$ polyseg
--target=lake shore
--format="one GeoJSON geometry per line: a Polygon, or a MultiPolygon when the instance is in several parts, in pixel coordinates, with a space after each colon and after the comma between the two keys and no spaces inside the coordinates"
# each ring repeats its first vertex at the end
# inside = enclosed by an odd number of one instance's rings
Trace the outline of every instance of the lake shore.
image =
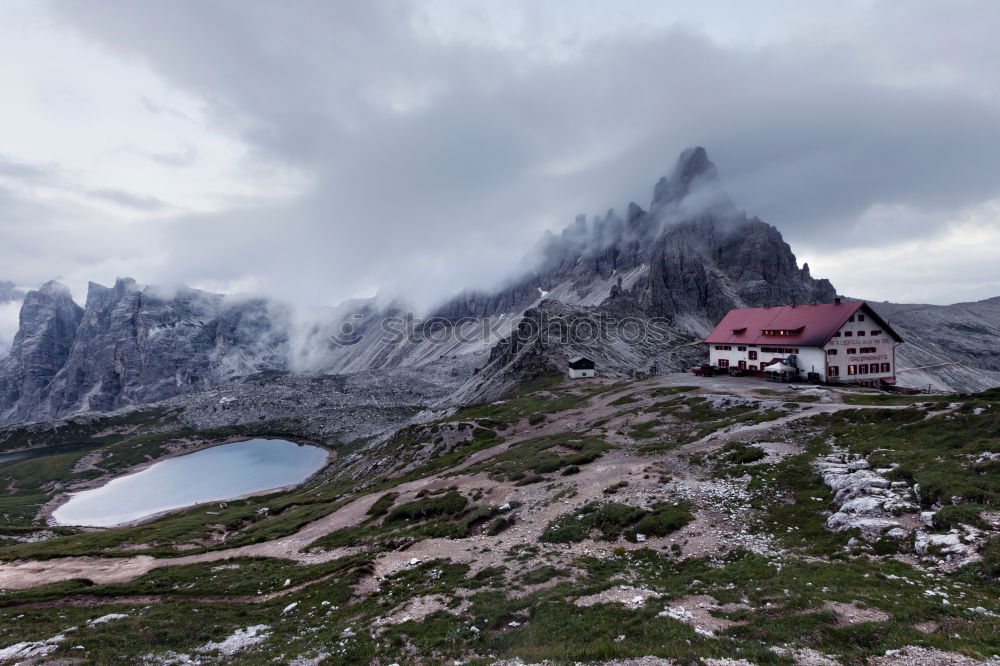
{"type": "Polygon", "coordinates": [[[79,484],[58,494],[38,511],[36,519],[54,527],[77,527],[88,530],[114,529],[133,526],[153,521],[163,516],[201,506],[219,502],[236,501],[250,497],[288,491],[307,483],[329,466],[337,457],[336,452],[324,444],[302,438],[235,436],[210,442],[191,442],[191,440],[179,439],[171,451],[165,455],[132,466],[117,474],[106,474],[79,484]],[[62,524],[55,521],[54,513],[79,493],[100,488],[117,479],[121,479],[136,475],[159,463],[226,445],[257,440],[282,441],[321,449],[327,454],[323,464],[314,472],[298,483],[281,485],[248,493],[243,493],[225,498],[193,503],[157,512],[141,518],[127,521],[109,526],[93,526],[62,524]]]}

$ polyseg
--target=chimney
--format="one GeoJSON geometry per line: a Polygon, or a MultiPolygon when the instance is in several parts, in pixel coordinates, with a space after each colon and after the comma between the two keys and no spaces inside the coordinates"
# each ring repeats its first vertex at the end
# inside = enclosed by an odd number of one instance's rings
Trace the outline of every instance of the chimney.
{"type": "Polygon", "coordinates": [[[839,297],[835,297],[834,302],[836,304],[841,304],[841,298],[839,297]]]}

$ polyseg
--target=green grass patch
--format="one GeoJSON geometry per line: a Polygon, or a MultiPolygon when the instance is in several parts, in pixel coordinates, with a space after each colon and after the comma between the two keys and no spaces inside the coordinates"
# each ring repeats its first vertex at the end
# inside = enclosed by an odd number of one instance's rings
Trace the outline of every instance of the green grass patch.
{"type": "Polygon", "coordinates": [[[433,495],[403,504],[392,510],[386,518],[386,522],[394,522],[404,520],[422,520],[442,516],[451,516],[461,513],[468,504],[468,500],[455,490],[449,490],[437,495],[433,495]]]}
{"type": "Polygon", "coordinates": [[[600,532],[598,538],[607,541],[616,541],[624,533],[627,540],[634,541],[638,533],[650,536],[663,536],[679,529],[695,519],[686,505],[659,503],[650,510],[615,502],[605,503],[593,502],[576,511],[564,514],[549,524],[539,538],[541,542],[556,543],[575,543],[585,540],[594,531],[600,532]]]}
{"type": "Polygon", "coordinates": [[[621,388],[621,384],[575,384],[567,383],[566,376],[560,372],[539,377],[522,385],[512,397],[492,404],[472,406],[461,409],[450,419],[454,421],[482,419],[490,419],[507,423],[513,423],[524,418],[536,418],[535,424],[540,423],[540,417],[580,407],[594,396],[621,388]]]}
{"type": "Polygon", "coordinates": [[[388,513],[389,509],[391,508],[399,494],[395,492],[387,492],[376,500],[367,511],[367,515],[373,518],[380,517],[388,513]]]}
{"type": "Polygon", "coordinates": [[[520,482],[526,479],[532,479],[531,484],[545,479],[542,475],[559,471],[569,467],[586,465],[600,457],[610,446],[600,437],[571,432],[544,436],[524,441],[493,457],[468,467],[463,473],[472,474],[485,471],[494,480],[520,482]],[[558,448],[564,451],[552,450],[558,448]]]}
{"type": "Polygon", "coordinates": [[[628,433],[633,439],[651,439],[659,436],[659,433],[654,430],[664,425],[664,421],[657,419],[656,419],[638,424],[628,433]]]}
{"type": "Polygon", "coordinates": [[[554,578],[564,578],[570,576],[570,572],[564,569],[557,568],[550,565],[546,565],[523,574],[519,579],[523,584],[530,585],[534,585],[546,583],[554,578]]]}
{"type": "Polygon", "coordinates": [[[937,503],[952,504],[952,498],[957,497],[961,503],[1000,506],[1000,461],[979,460],[982,453],[998,451],[1000,429],[1000,409],[978,396],[971,396],[961,400],[963,406],[954,412],[928,417],[927,412],[916,408],[847,410],[815,418],[817,422],[837,443],[855,453],[866,455],[873,467],[886,467],[893,463],[900,465],[888,477],[919,485],[921,503],[928,508],[937,503]]]}

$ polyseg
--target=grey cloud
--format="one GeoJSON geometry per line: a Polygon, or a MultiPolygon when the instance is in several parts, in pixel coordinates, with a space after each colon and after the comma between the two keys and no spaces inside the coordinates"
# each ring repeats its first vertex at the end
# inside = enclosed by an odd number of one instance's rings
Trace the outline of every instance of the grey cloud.
{"type": "Polygon", "coordinates": [[[141,96],[139,101],[144,109],[151,114],[162,115],[167,115],[187,120],[195,124],[197,121],[189,115],[173,107],[161,104],[146,96],[141,96]]]}
{"type": "Polygon", "coordinates": [[[0,155],[0,177],[31,181],[44,179],[47,175],[45,170],[35,165],[13,160],[0,155]]]}
{"type": "Polygon", "coordinates": [[[199,162],[199,152],[195,147],[190,145],[182,146],[173,151],[148,151],[134,145],[123,145],[115,148],[113,152],[121,152],[139,156],[155,164],[175,169],[182,169],[194,166],[199,162]]]}
{"type": "Polygon", "coordinates": [[[166,152],[150,153],[148,158],[159,165],[175,168],[184,168],[189,167],[195,164],[199,155],[195,148],[189,146],[182,150],[175,152],[166,152]]]}
{"type": "Polygon", "coordinates": [[[88,278],[108,279],[106,272],[96,273],[103,265],[111,266],[111,275],[150,266],[150,252],[162,244],[157,226],[139,229],[69,201],[42,200],[0,185],[0,277],[14,279],[21,285],[39,285],[50,279],[65,280],[78,289],[85,288],[88,278]]]}
{"type": "MultiPolygon", "coordinates": [[[[417,6],[403,3],[252,3],[229,1],[138,4],[122,0],[56,4],[68,23],[129,57],[141,58],[170,80],[203,100],[215,125],[249,145],[252,159],[288,164],[313,175],[316,186],[293,203],[177,219],[163,230],[173,257],[164,279],[229,279],[255,273],[270,290],[335,300],[377,283],[428,303],[465,287],[484,286],[507,275],[545,227],[559,228],[578,212],[622,211],[630,199],[647,205],[653,184],[686,145],[705,145],[738,205],[778,226],[794,247],[869,246],[874,240],[859,220],[870,206],[895,204],[939,212],[942,221],[965,206],[1000,197],[1000,87],[994,75],[1000,45],[976,27],[1000,21],[1000,4],[972,1],[946,16],[932,3],[878,3],[850,33],[806,34],[762,48],[721,45],[679,27],[595,39],[566,59],[529,59],[516,50],[437,41],[421,31],[417,6]],[[972,28],[970,43],[949,37],[972,28]]],[[[895,241],[935,234],[943,222],[926,216],[892,225],[895,241]]]]}
{"type": "Polygon", "coordinates": [[[162,114],[167,110],[147,96],[141,96],[140,101],[144,109],[153,114],[162,114]]]}
{"type": "Polygon", "coordinates": [[[89,190],[87,193],[90,197],[115,204],[123,207],[145,212],[158,212],[169,208],[169,204],[155,197],[135,194],[127,191],[107,188],[89,190]]]}

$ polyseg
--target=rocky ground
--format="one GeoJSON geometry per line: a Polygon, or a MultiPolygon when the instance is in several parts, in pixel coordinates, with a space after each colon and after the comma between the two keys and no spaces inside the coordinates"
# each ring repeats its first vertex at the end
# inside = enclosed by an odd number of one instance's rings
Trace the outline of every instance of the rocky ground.
{"type": "Polygon", "coordinates": [[[44,535],[31,543],[22,539],[41,530],[25,526],[0,553],[0,662],[118,663],[481,664],[601,663],[606,664],[998,664],[1000,625],[996,509],[997,395],[898,399],[844,389],[795,389],[754,380],[670,375],[635,381],[537,382],[509,399],[414,423],[387,437],[339,447],[337,460],[318,479],[293,492],[233,502],[222,512],[197,508],[133,528],[44,535]]]}

